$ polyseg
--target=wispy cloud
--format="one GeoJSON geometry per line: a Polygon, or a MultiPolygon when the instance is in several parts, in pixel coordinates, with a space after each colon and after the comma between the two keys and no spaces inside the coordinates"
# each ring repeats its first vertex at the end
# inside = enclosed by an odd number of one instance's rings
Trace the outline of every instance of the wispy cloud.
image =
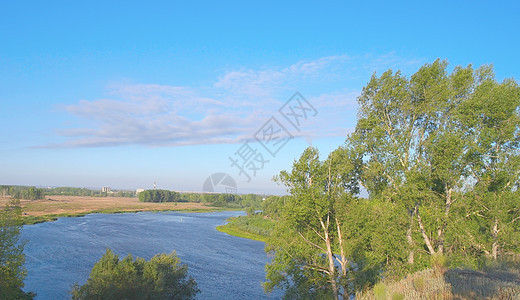
{"type": "Polygon", "coordinates": [[[298,134],[316,137],[335,135],[345,135],[355,116],[356,100],[360,87],[350,81],[361,75],[368,79],[372,71],[400,66],[419,65],[418,61],[403,59],[391,53],[383,56],[366,57],[331,56],[308,61],[300,61],[286,67],[266,67],[258,70],[252,69],[231,70],[218,77],[212,85],[198,88],[152,84],[125,84],[111,85],[105,98],[94,100],[81,100],[76,104],[65,106],[65,111],[81,120],[83,125],[76,128],[64,128],[56,130],[57,134],[64,137],[66,141],[60,144],[46,145],[42,147],[94,147],[127,145],[172,146],[203,144],[237,143],[250,139],[252,135],[283,103],[294,91],[303,89],[308,99],[319,111],[319,118],[298,134]]]}

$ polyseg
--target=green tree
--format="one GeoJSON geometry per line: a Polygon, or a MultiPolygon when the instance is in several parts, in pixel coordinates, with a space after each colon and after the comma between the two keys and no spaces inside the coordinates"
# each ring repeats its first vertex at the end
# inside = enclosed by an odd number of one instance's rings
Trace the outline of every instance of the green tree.
{"type": "Polygon", "coordinates": [[[200,292],[195,281],[192,277],[187,275],[187,266],[181,264],[175,252],[169,255],[163,254],[156,255],[149,261],[139,258],[135,259],[130,255],[120,260],[118,256],[108,249],[102,258],[94,265],[87,283],[83,286],[75,285],[72,291],[73,299],[193,299],[196,294],[200,292]]]}
{"type": "Polygon", "coordinates": [[[248,216],[250,217],[255,215],[256,211],[255,213],[255,208],[251,206],[249,207],[245,210],[245,211],[247,215],[248,216]]]}
{"type": "Polygon", "coordinates": [[[275,253],[272,263],[267,266],[266,290],[283,288],[287,298],[339,298],[374,283],[382,276],[389,277],[428,267],[431,263],[431,256],[446,255],[456,264],[477,264],[485,255],[496,259],[501,254],[518,253],[520,246],[520,209],[518,205],[520,181],[520,89],[515,80],[507,79],[500,83],[496,81],[491,67],[455,67],[450,74],[447,61],[438,60],[422,67],[409,78],[390,70],[378,76],[374,74],[358,99],[360,110],[355,132],[348,137],[344,146],[331,153],[326,161],[320,161],[317,150],[309,147],[295,163],[290,172],[282,171],[277,179],[288,188],[290,196],[269,199],[263,203],[264,212],[278,221],[265,249],[275,253]],[[358,183],[370,194],[368,199],[357,199],[358,183]]]}
{"type": "Polygon", "coordinates": [[[23,253],[24,243],[19,241],[21,227],[21,209],[19,205],[19,200],[11,200],[0,212],[0,299],[32,299],[35,295],[32,293],[25,293],[22,289],[24,285],[23,281],[26,275],[26,271],[23,266],[25,262],[25,257],[23,253]]]}
{"type": "Polygon", "coordinates": [[[143,202],[177,202],[182,200],[181,197],[180,193],[173,191],[163,190],[159,190],[155,189],[153,190],[146,190],[142,192],[139,193],[139,200],[143,202]]]}
{"type": "Polygon", "coordinates": [[[278,220],[280,217],[287,199],[288,199],[288,196],[277,196],[271,195],[273,196],[268,196],[265,201],[262,202],[261,208],[263,212],[263,214],[270,218],[274,220],[278,220]]]}
{"type": "Polygon", "coordinates": [[[349,160],[347,150],[341,148],[330,154],[327,160],[320,161],[318,151],[314,148],[307,148],[299,160],[295,161],[291,172],[281,171],[278,180],[286,186],[291,196],[286,199],[281,216],[276,225],[273,233],[268,241],[267,250],[273,252],[275,256],[271,264],[267,266],[267,281],[264,286],[267,291],[277,288],[284,289],[288,298],[331,297],[338,300],[341,295],[348,294],[348,287],[346,283],[347,273],[349,269],[349,262],[346,251],[345,233],[343,223],[344,205],[353,198],[352,194],[358,192],[355,177],[356,171],[355,160],[349,160]]]}
{"type": "Polygon", "coordinates": [[[39,188],[23,186],[9,186],[7,190],[5,187],[3,192],[5,195],[6,191],[11,197],[16,199],[35,200],[44,199],[44,190],[39,188]]]}
{"type": "MultiPolygon", "coordinates": [[[[426,249],[428,255],[455,251],[464,238],[467,231],[458,221],[468,221],[460,215],[474,216],[481,213],[469,204],[468,191],[474,191],[483,185],[487,190],[499,187],[501,191],[512,192],[518,181],[518,119],[519,107],[518,85],[512,80],[507,80],[500,84],[495,81],[491,67],[485,66],[475,70],[471,67],[455,67],[451,75],[447,70],[448,62],[438,60],[433,63],[425,65],[409,79],[397,72],[388,71],[379,76],[373,76],[358,99],[360,108],[359,118],[354,134],[347,139],[347,145],[364,157],[360,183],[367,189],[371,200],[382,199],[397,204],[396,208],[409,218],[407,229],[402,232],[406,237],[410,249],[408,262],[419,268],[429,261],[428,257],[424,257],[422,249],[426,249]],[[422,257],[417,261],[416,254],[422,257]]],[[[510,207],[501,202],[512,197],[502,197],[500,192],[477,200],[489,210],[487,214],[492,228],[487,231],[497,236],[500,231],[497,227],[513,222],[515,215],[510,207]],[[502,220],[495,215],[508,216],[502,220]]],[[[499,240],[494,237],[497,242],[492,248],[497,249],[499,240]]]]}
{"type": "Polygon", "coordinates": [[[511,79],[507,79],[500,83],[495,80],[492,67],[482,68],[477,75],[479,82],[472,98],[464,107],[464,116],[462,120],[469,129],[468,136],[471,140],[470,157],[470,165],[471,179],[475,182],[473,192],[470,196],[471,204],[470,218],[478,224],[470,234],[485,253],[496,260],[501,248],[506,251],[517,250],[520,245],[517,229],[520,217],[520,211],[518,207],[518,186],[520,182],[520,155],[519,151],[520,135],[520,89],[517,83],[511,79]]]}

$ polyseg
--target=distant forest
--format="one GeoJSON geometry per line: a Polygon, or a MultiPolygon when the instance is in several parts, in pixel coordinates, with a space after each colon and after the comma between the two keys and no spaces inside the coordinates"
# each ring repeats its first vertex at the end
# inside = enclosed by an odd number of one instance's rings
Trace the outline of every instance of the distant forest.
{"type": "Polygon", "coordinates": [[[140,192],[138,196],[140,201],[145,202],[186,202],[205,203],[209,205],[221,207],[233,207],[237,208],[252,207],[260,208],[263,197],[262,195],[250,194],[241,195],[237,194],[220,194],[198,193],[179,193],[174,191],[154,189],[140,192]]]}
{"type": "Polygon", "coordinates": [[[85,188],[71,187],[38,188],[31,186],[0,185],[0,196],[6,197],[9,196],[14,199],[31,200],[36,200],[43,199],[47,196],[63,195],[66,196],[115,197],[138,197],[141,202],[185,202],[204,203],[208,205],[220,207],[240,208],[251,207],[260,209],[263,197],[262,195],[248,194],[241,195],[237,194],[220,194],[198,193],[181,193],[173,191],[157,189],[147,190],[141,192],[136,195],[136,191],[120,191],[104,192],[97,190],[85,188]]]}
{"type": "Polygon", "coordinates": [[[104,192],[97,190],[85,188],[71,187],[38,188],[31,186],[2,185],[1,185],[0,188],[0,196],[10,196],[11,198],[27,200],[34,200],[43,199],[46,195],[50,196],[54,195],[77,196],[108,197],[106,196],[121,197],[135,197],[136,195],[135,191],[114,191],[110,193],[104,192]]]}

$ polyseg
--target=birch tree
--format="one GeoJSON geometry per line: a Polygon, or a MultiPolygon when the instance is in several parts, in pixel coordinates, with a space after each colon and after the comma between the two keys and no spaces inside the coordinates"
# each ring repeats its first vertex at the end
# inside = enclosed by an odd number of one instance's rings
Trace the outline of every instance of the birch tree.
{"type": "Polygon", "coordinates": [[[273,262],[267,266],[267,282],[264,287],[269,291],[276,287],[284,289],[288,298],[301,297],[330,297],[336,299],[348,296],[346,281],[350,265],[346,252],[346,243],[342,216],[344,212],[339,208],[352,199],[352,194],[357,192],[355,160],[347,159],[344,149],[339,149],[331,153],[326,161],[320,161],[318,151],[314,148],[308,148],[294,164],[291,172],[281,171],[278,180],[286,186],[291,196],[286,199],[282,214],[266,249],[274,254],[273,262]]]}
{"type": "Polygon", "coordinates": [[[408,262],[413,265],[415,252],[425,249],[428,254],[442,253],[451,245],[446,245],[446,231],[453,228],[452,206],[458,202],[462,205],[462,195],[470,177],[469,165],[475,158],[471,150],[473,142],[469,134],[475,124],[462,121],[468,118],[467,105],[474,97],[482,82],[471,66],[465,68],[456,67],[450,75],[447,70],[447,62],[438,60],[431,64],[426,64],[408,79],[399,72],[388,71],[379,76],[373,76],[358,99],[360,108],[359,117],[355,132],[352,137],[353,144],[364,156],[362,183],[369,193],[371,198],[382,198],[395,203],[401,203],[404,208],[403,213],[409,216],[409,225],[405,233],[410,249],[408,262]]]}
{"type": "Polygon", "coordinates": [[[476,220],[479,225],[475,234],[484,233],[480,238],[473,238],[475,244],[485,253],[496,260],[501,249],[518,249],[519,244],[518,225],[520,218],[520,199],[518,193],[518,187],[520,179],[520,154],[519,150],[520,136],[520,88],[514,79],[506,79],[501,84],[497,82],[493,73],[492,67],[486,67],[479,70],[477,76],[479,83],[471,100],[464,107],[465,111],[463,121],[470,129],[467,134],[471,140],[471,160],[469,165],[474,183],[474,190],[471,196],[472,206],[467,214],[468,218],[476,220]]]}

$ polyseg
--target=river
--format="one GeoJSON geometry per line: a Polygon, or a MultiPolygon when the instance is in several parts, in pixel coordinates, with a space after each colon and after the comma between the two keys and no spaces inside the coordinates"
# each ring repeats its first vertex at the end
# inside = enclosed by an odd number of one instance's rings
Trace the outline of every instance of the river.
{"type": "Polygon", "coordinates": [[[214,227],[224,224],[226,218],[243,214],[243,212],[190,213],[168,212],[141,212],[118,214],[93,214],[75,218],[61,218],[54,222],[23,226],[21,238],[27,241],[25,249],[27,274],[24,290],[37,293],[36,299],[69,299],[71,287],[74,283],[84,284],[93,266],[109,247],[122,258],[130,253],[135,257],[142,257],[148,260],[157,253],[170,253],[175,250],[183,263],[188,265],[188,273],[194,277],[201,292],[196,299],[277,299],[281,296],[280,292],[269,295],[264,293],[261,282],[265,281],[265,264],[270,260],[264,252],[264,243],[228,235],[217,231],[214,227]]]}

